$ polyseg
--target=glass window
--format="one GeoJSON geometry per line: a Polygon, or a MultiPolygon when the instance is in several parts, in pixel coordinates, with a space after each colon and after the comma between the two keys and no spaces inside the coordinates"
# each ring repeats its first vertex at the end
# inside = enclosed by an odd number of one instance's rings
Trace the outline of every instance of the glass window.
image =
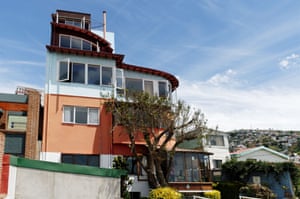
{"type": "Polygon", "coordinates": [[[208,138],[208,143],[212,146],[225,146],[224,141],[224,139],[222,135],[209,135],[208,138]]]}
{"type": "Polygon", "coordinates": [[[59,63],[59,78],[57,78],[61,81],[69,80],[69,69],[68,62],[63,61],[59,63]]]}
{"type": "Polygon", "coordinates": [[[168,93],[167,92],[167,86],[166,82],[159,82],[159,96],[162,97],[167,97],[168,93]]]}
{"type": "Polygon", "coordinates": [[[102,85],[111,85],[112,83],[112,68],[110,67],[102,67],[102,85]]]}
{"type": "Polygon", "coordinates": [[[99,109],[97,108],[92,108],[76,106],[64,106],[63,109],[63,122],[68,123],[87,124],[99,124],[99,109]]]}
{"type": "Polygon", "coordinates": [[[170,173],[170,179],[169,177],[170,182],[193,182],[208,181],[209,177],[209,159],[207,155],[196,153],[180,152],[176,152],[174,158],[174,163],[172,169],[170,173]]]}
{"type": "Polygon", "coordinates": [[[63,154],[62,153],[61,162],[71,164],[83,165],[99,167],[99,155],[92,155],[74,154],[63,154]]]}
{"type": "Polygon", "coordinates": [[[91,43],[85,40],[83,40],[82,43],[82,50],[89,50],[89,52],[92,48],[92,47],[91,43]]]}
{"type": "Polygon", "coordinates": [[[73,63],[72,66],[72,82],[81,83],[85,83],[85,65],[80,63],[73,63]]]}
{"type": "Polygon", "coordinates": [[[145,80],[144,83],[144,91],[148,93],[153,96],[153,92],[154,94],[153,89],[153,81],[151,81],[145,80]]]}
{"type": "Polygon", "coordinates": [[[100,66],[94,65],[88,65],[88,84],[96,85],[100,85],[100,66]]]}
{"type": "Polygon", "coordinates": [[[74,115],[74,107],[70,106],[64,106],[63,119],[64,122],[69,123],[73,123],[74,119],[73,121],[74,115]]]}
{"type": "Polygon", "coordinates": [[[86,107],[76,107],[75,112],[75,122],[81,124],[87,124],[87,112],[88,112],[86,107]]]}
{"type": "Polygon", "coordinates": [[[117,69],[116,72],[116,78],[117,84],[117,88],[123,88],[123,70],[117,69]]]}
{"type": "Polygon", "coordinates": [[[126,78],[126,88],[127,90],[136,91],[143,91],[143,83],[142,79],[136,79],[126,78]]]}
{"type": "Polygon", "coordinates": [[[99,118],[98,114],[99,116],[98,108],[89,108],[88,116],[89,120],[88,123],[91,124],[99,124],[99,118]]]}
{"type": "Polygon", "coordinates": [[[71,48],[75,49],[79,49],[80,51],[81,47],[81,39],[76,38],[72,37],[71,42],[71,48]]]}
{"type": "Polygon", "coordinates": [[[70,36],[61,35],[60,38],[60,47],[70,48],[70,36]]]}
{"type": "Polygon", "coordinates": [[[22,157],[24,157],[25,149],[25,134],[6,134],[5,137],[5,142],[4,153],[9,154],[16,155],[22,157]]]}
{"type": "Polygon", "coordinates": [[[216,169],[221,169],[222,165],[222,160],[220,160],[214,159],[213,162],[213,167],[216,169]]]}

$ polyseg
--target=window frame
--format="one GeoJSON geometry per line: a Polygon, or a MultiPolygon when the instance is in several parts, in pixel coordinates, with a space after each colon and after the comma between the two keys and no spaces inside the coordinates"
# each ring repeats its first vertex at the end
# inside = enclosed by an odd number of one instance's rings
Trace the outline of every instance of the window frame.
{"type": "Polygon", "coordinates": [[[87,85],[106,86],[113,86],[115,81],[114,80],[115,75],[114,68],[113,66],[106,66],[95,64],[84,63],[76,62],[71,62],[69,58],[67,59],[65,59],[58,61],[57,67],[57,77],[56,77],[58,82],[65,82],[83,84],[87,85]],[[94,66],[95,68],[99,67],[99,84],[97,84],[89,83],[89,68],[93,68],[94,66]],[[79,82],[78,81],[74,81],[74,72],[75,74],[74,66],[75,64],[84,66],[82,71],[84,80],[79,82]],[[103,76],[103,68],[107,68],[111,69],[111,79],[109,84],[102,84],[103,76]],[[63,71],[66,71],[66,76],[65,74],[62,78],[61,71],[62,66],[67,68],[63,71]],[[65,63],[65,65],[63,65],[61,64],[65,63]]]}
{"type": "Polygon", "coordinates": [[[92,49],[93,43],[89,41],[79,37],[69,35],[65,34],[60,34],[59,37],[59,47],[66,48],[75,49],[79,50],[92,51],[92,49]],[[69,39],[69,43],[68,47],[64,46],[62,46],[62,38],[67,38],[69,39]],[[75,43],[76,39],[77,41],[80,46],[79,48],[74,46],[73,44],[77,44],[75,43]],[[84,46],[89,46],[89,48],[85,48],[84,46]],[[86,45],[87,44],[89,45],[86,45]]]}
{"type": "Polygon", "coordinates": [[[67,124],[71,124],[88,125],[100,125],[100,109],[97,107],[87,107],[81,106],[67,105],[63,105],[62,116],[62,123],[67,124]],[[79,111],[79,109],[86,109],[86,117],[84,121],[87,121],[85,122],[78,122],[78,117],[75,117],[78,115],[79,111]],[[89,119],[93,116],[91,116],[91,112],[92,110],[97,111],[97,115],[96,122],[90,122],[93,120],[89,119]],[[70,108],[71,112],[70,113],[70,117],[67,121],[66,116],[66,112],[67,108],[70,108]]]}

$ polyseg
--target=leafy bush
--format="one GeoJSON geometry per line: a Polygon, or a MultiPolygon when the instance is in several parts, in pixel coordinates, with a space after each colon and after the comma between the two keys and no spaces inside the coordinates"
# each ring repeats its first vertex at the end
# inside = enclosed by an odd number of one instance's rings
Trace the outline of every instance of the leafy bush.
{"type": "Polygon", "coordinates": [[[276,196],[272,191],[272,190],[265,186],[253,184],[250,184],[246,186],[240,188],[240,193],[245,196],[252,197],[258,197],[264,199],[275,199],[276,197],[276,196]]]}
{"type": "Polygon", "coordinates": [[[204,196],[211,199],[221,199],[221,195],[220,191],[216,190],[211,190],[213,191],[205,192],[204,191],[204,196]]]}
{"type": "Polygon", "coordinates": [[[154,189],[150,192],[149,197],[149,199],[181,199],[182,197],[182,195],[174,189],[169,187],[162,187],[154,189]]]}

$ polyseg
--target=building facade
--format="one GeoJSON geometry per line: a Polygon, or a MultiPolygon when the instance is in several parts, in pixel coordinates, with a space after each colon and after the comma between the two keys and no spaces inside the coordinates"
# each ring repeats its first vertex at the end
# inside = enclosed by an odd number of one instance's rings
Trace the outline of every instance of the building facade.
{"type": "MultiPolygon", "coordinates": [[[[166,72],[140,66],[124,63],[124,55],[114,53],[114,41],[111,37],[106,39],[107,32],[105,27],[101,36],[98,31],[91,30],[91,14],[58,10],[52,15],[50,44],[46,46],[47,50],[46,75],[44,102],[44,116],[42,149],[40,155],[40,160],[62,163],[68,163],[108,168],[112,167],[113,158],[118,155],[130,157],[131,153],[128,145],[130,142],[128,136],[120,134],[121,130],[117,128],[112,131],[113,123],[112,115],[105,110],[105,103],[113,97],[123,101],[130,95],[130,91],[140,91],[147,92],[151,95],[155,95],[173,100],[173,94],[179,84],[176,77],[166,72]]],[[[143,175],[142,171],[138,174],[134,173],[135,163],[134,159],[129,158],[132,162],[131,167],[134,174],[138,175],[133,178],[139,182],[134,190],[141,191],[141,184],[147,184],[147,180],[143,175]]],[[[142,152],[145,148],[145,143],[143,139],[135,141],[140,143],[137,147],[142,152]]]]}

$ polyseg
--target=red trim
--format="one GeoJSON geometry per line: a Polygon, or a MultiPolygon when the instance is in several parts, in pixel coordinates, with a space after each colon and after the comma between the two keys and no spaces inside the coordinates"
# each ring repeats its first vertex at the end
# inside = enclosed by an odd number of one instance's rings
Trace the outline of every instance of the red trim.
{"type": "Polygon", "coordinates": [[[1,181],[0,193],[3,194],[7,194],[8,192],[8,188],[9,172],[10,160],[10,156],[8,155],[4,155],[3,158],[2,166],[1,181]]]}

